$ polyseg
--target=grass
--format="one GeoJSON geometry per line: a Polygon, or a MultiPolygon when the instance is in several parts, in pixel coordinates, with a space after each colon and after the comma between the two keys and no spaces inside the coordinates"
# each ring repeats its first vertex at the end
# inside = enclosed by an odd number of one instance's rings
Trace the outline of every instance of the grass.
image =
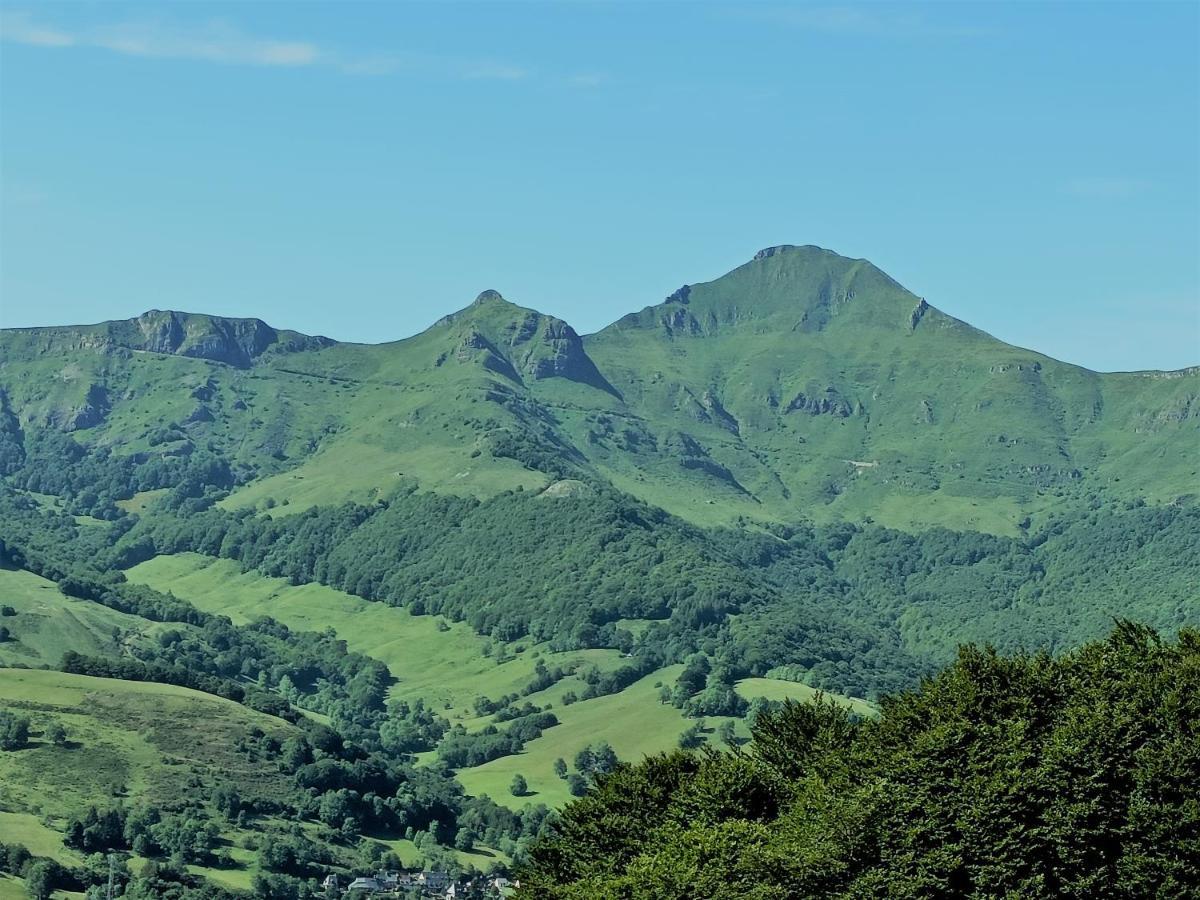
{"type": "Polygon", "coordinates": [[[142,514],[157,500],[168,493],[166,488],[138,492],[130,499],[116,501],[116,506],[129,513],[142,514]]]}
{"type": "MultiPolygon", "coordinates": [[[[565,706],[556,701],[553,711],[561,723],[545,731],[542,737],[528,743],[520,754],[497,759],[478,767],[461,770],[457,775],[470,794],[487,794],[498,803],[517,809],[528,803],[544,803],[554,808],[571,800],[565,781],[554,775],[553,764],[561,756],[570,766],[576,753],[588,745],[607,739],[621,759],[631,761],[677,746],[678,735],[693,723],[674,707],[659,703],[657,682],[673,683],[683,666],[671,666],[646,676],[621,692],[565,706]],[[518,773],[526,777],[530,792],[524,797],[512,797],[510,786],[513,776],[518,773]]],[[[575,687],[565,683],[547,692],[559,695],[575,687]]]]}
{"type": "Polygon", "coordinates": [[[109,679],[39,670],[0,669],[0,708],[31,719],[31,740],[24,749],[0,754],[0,810],[9,816],[0,820],[0,829],[36,835],[29,817],[45,818],[56,825],[93,805],[106,806],[118,802],[145,802],[168,808],[178,802],[180,785],[191,778],[204,783],[234,783],[247,796],[275,797],[292,788],[286,778],[272,768],[253,763],[233,749],[233,741],[254,726],[282,738],[296,732],[292,725],[225,700],[177,686],[109,679]],[[41,735],[54,721],[64,725],[69,739],[63,747],[50,744],[41,735]]]}
{"type": "MultiPolygon", "coordinates": [[[[477,717],[472,708],[475,697],[519,693],[531,679],[538,658],[550,665],[593,664],[606,671],[621,665],[618,651],[595,650],[555,653],[519,642],[506,648],[513,656],[501,663],[483,653],[489,642],[464,625],[422,616],[315,584],[292,586],[282,579],[241,572],[235,563],[194,554],[156,557],[125,572],[131,581],[170,591],[200,608],[244,623],[266,614],[295,629],[319,630],[330,626],[351,649],[382,660],[397,679],[392,696],[424,700],[448,718],[472,730],[486,726],[492,717],[477,717]]],[[[561,697],[570,691],[580,696],[587,685],[576,675],[521,700],[549,706],[561,722],[527,745],[523,753],[458,773],[469,793],[487,793],[498,802],[516,809],[532,801],[558,806],[570,799],[564,782],[552,773],[556,757],[571,761],[582,747],[607,739],[621,758],[634,760],[676,746],[679,734],[692,724],[676,707],[659,703],[657,683],[673,684],[681,667],[672,666],[650,674],[620,693],[564,705],[561,697]],[[532,794],[518,799],[508,791],[513,774],[525,775],[532,794]]],[[[816,692],[804,684],[761,678],[740,681],[736,689],[745,697],[808,699],[816,692]]],[[[864,700],[845,700],[857,711],[868,716],[875,709],[864,700]]],[[[709,719],[708,726],[714,730],[721,720],[709,719]]]]}
{"type": "Polygon", "coordinates": [[[526,648],[500,664],[483,650],[490,642],[462,623],[449,623],[432,616],[414,616],[402,609],[361,599],[318,584],[292,586],[282,579],[268,578],[254,572],[242,573],[234,562],[191,554],[158,557],[127,570],[126,578],[162,590],[168,590],[206,611],[223,614],[240,623],[268,615],[294,629],[321,630],[330,627],[354,650],[383,661],[397,680],[392,696],[414,699],[418,697],[453,720],[473,719],[472,703],[480,694],[494,698],[519,691],[532,679],[537,654],[550,665],[595,664],[606,670],[619,665],[620,653],[614,650],[590,650],[556,654],[520,641],[508,649],[526,648]]]}
{"type": "MultiPolygon", "coordinates": [[[[498,299],[474,305],[401,342],[266,354],[245,371],[202,359],[144,352],[108,353],[92,338],[111,329],[138,347],[137,323],[2,331],[5,395],[21,422],[48,421],[80,408],[92,387],[103,387],[112,406],[102,421],[78,435],[121,453],[183,449],[149,441],[169,424],[186,422],[201,404],[208,415],[185,426],[193,445],[206,445],[257,475],[222,504],[290,512],[312,505],[387,496],[403,476],[425,489],[483,497],[520,486],[537,489],[548,477],[488,452],[497,433],[550,433],[593,474],[696,523],[725,525],[740,516],[763,522],[870,518],[906,530],[939,525],[1011,534],[1024,516],[1037,513],[1039,488],[1066,486],[1079,475],[1105,496],[1163,502],[1197,491],[1196,372],[1098,374],[1005,344],[935,309],[914,320],[919,299],[867,263],[813,248],[796,248],[748,263],[714,281],[690,286],[690,296],[633,314],[578,343],[552,340],[546,318],[498,299]],[[837,413],[788,408],[802,394],[809,399],[839,397],[849,405],[837,413]],[[532,376],[529,361],[570,362],[560,378],[532,376]],[[685,469],[680,460],[697,454],[713,464],[685,469]],[[700,448],[681,453],[680,434],[700,448]]],[[[121,504],[138,512],[153,498],[140,495],[121,504]]],[[[210,319],[192,315],[189,327],[211,329],[210,319]]]]}
{"type": "Polygon", "coordinates": [[[781,701],[789,699],[799,702],[807,702],[813,700],[818,693],[842,703],[860,716],[872,717],[878,714],[878,708],[871,702],[857,698],[849,698],[821,691],[801,683],[769,678],[746,678],[737,682],[735,689],[739,695],[749,700],[759,697],[772,701],[781,701]]]}
{"type": "MultiPolygon", "coordinates": [[[[578,679],[568,679],[531,698],[534,702],[551,702],[560,724],[543,732],[543,736],[527,744],[522,754],[497,759],[481,766],[459,771],[458,777],[471,794],[487,794],[498,803],[517,809],[528,803],[543,803],[556,808],[571,799],[565,781],[554,774],[554,760],[562,758],[571,766],[576,752],[603,739],[609,742],[622,760],[637,761],[644,756],[676,748],[679,735],[697,721],[684,716],[678,708],[660,702],[658,684],[673,684],[683,667],[677,664],[653,672],[621,692],[568,705],[561,704],[562,693],[583,690],[578,679]],[[530,788],[524,797],[513,797],[509,788],[514,774],[524,775],[530,788]]],[[[736,691],[745,698],[810,700],[818,691],[803,684],[767,678],[750,678],[737,682],[736,691]]],[[[828,695],[848,705],[860,715],[876,715],[876,708],[867,701],[828,695]]],[[[714,731],[726,718],[710,717],[703,721],[710,744],[721,744],[714,731]]],[[[748,737],[748,730],[741,720],[731,719],[741,737],[748,737]]]]}
{"type": "Polygon", "coordinates": [[[64,652],[71,650],[87,655],[110,655],[118,652],[120,641],[128,639],[131,635],[151,634],[160,627],[141,618],[111,610],[99,604],[65,596],[54,583],[27,571],[0,568],[0,604],[13,607],[18,615],[0,618],[0,624],[9,629],[13,639],[0,644],[0,666],[53,666],[58,664],[64,652]]]}
{"type": "MultiPolygon", "coordinates": [[[[487,871],[499,864],[507,865],[511,862],[510,858],[499,851],[490,848],[478,846],[469,851],[451,850],[463,866],[470,866],[482,871],[487,871]]],[[[415,868],[422,859],[422,853],[412,841],[404,839],[381,839],[375,838],[376,842],[395,853],[406,868],[415,868]]]]}

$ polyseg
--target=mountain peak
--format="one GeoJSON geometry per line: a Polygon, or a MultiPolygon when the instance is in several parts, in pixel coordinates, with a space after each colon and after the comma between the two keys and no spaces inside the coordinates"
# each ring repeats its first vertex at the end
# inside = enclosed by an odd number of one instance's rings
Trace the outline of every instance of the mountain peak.
{"type": "Polygon", "coordinates": [[[505,299],[500,292],[493,289],[488,289],[481,292],[475,299],[474,304],[479,305],[489,302],[505,302],[505,299]]]}
{"type": "Polygon", "coordinates": [[[910,331],[925,313],[920,300],[867,260],[850,258],[819,246],[783,244],[761,249],[746,263],[712,281],[686,285],[668,296],[663,303],[626,316],[598,334],[618,332],[631,327],[661,329],[671,336],[709,336],[732,329],[756,331],[782,330],[796,332],[822,331],[838,322],[854,328],[871,327],[895,328],[910,331]]]}
{"type": "Polygon", "coordinates": [[[758,251],[753,257],[753,260],[763,260],[783,253],[800,250],[804,250],[809,251],[816,250],[824,252],[828,252],[812,245],[804,245],[782,244],[780,245],[770,246],[758,251]]]}

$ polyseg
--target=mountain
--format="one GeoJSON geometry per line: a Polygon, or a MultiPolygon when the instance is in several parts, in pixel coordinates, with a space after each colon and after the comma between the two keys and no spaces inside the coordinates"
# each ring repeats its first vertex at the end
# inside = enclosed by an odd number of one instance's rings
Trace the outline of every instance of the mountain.
{"type": "Polygon", "coordinates": [[[589,336],[490,290],[417,335],[387,344],[353,344],[277,329],[263,322],[163,310],[96,325],[0,330],[0,664],[0,734],[6,765],[40,791],[70,754],[102,760],[113,777],[39,806],[28,791],[0,796],[0,842],[29,844],[57,886],[75,891],[108,877],[85,869],[94,852],[137,853],[165,864],[133,879],[141,896],[192,896],[171,881],[195,876],[265,896],[302,897],[322,878],[421,862],[435,868],[507,866],[543,831],[549,810],[594,785],[616,763],[684,745],[737,746],[773,704],[825,692],[868,721],[971,642],[989,643],[1042,672],[1038,650],[1071,651],[1128,618],[1168,632],[1198,623],[1200,371],[1099,374],[1006,344],[932,307],[871,264],[813,247],[772,247],[716,281],[691,284],[589,336]],[[85,690],[136,710],[166,710],[176,732],[200,741],[217,711],[243,707],[200,760],[157,732],[150,750],[84,717],[62,698],[85,690]],[[47,714],[67,722],[67,743],[55,742],[47,714]],[[17,667],[61,668],[40,683],[17,667]],[[181,782],[186,767],[183,795],[137,787],[181,782]]]}
{"type": "Polygon", "coordinates": [[[69,432],[81,443],[124,453],[186,454],[203,444],[233,462],[238,484],[226,506],[320,503],[388,494],[402,476],[435,491],[484,497],[515,487],[538,488],[562,477],[598,478],[697,523],[866,519],[913,530],[937,524],[1007,534],[1063,497],[1143,497],[1155,503],[1194,493],[1198,471],[1195,443],[1200,425],[1200,371],[1100,374],[1005,344],[929,305],[871,264],[814,247],[772,247],[716,281],[685,286],[658,305],[626,316],[596,334],[582,337],[561,320],[516,306],[491,290],[415,337],[388,344],[358,346],[274,329],[257,320],[158,312],[98,326],[7,330],[0,333],[0,411],[11,445],[40,430],[69,432]]]}

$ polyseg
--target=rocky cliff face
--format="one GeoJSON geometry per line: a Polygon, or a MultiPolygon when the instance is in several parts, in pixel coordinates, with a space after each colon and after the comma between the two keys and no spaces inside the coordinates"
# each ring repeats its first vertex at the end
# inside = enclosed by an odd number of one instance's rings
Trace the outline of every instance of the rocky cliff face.
{"type": "Polygon", "coordinates": [[[8,352],[19,354],[38,354],[84,351],[121,355],[134,351],[207,359],[240,368],[248,368],[261,356],[269,351],[287,352],[318,349],[335,344],[331,339],[275,329],[258,319],[237,319],[172,311],[152,310],[132,319],[113,321],[91,326],[12,329],[3,331],[4,345],[8,352]]]}
{"type": "Polygon", "coordinates": [[[301,335],[290,332],[280,333],[259,319],[232,319],[167,311],[151,310],[132,321],[134,341],[124,342],[119,328],[113,336],[116,342],[130,349],[208,359],[241,368],[249,367],[253,361],[274,346],[289,350],[315,349],[334,343],[328,339],[301,335]]]}
{"type": "Polygon", "coordinates": [[[497,291],[488,290],[481,293],[472,305],[439,321],[435,327],[462,327],[463,333],[456,356],[461,360],[471,358],[483,361],[484,366],[520,381],[561,378],[582,383],[615,394],[614,390],[587,354],[580,336],[570,325],[559,319],[517,306],[504,299],[497,291]],[[498,366],[496,358],[504,360],[505,366],[498,366]]]}

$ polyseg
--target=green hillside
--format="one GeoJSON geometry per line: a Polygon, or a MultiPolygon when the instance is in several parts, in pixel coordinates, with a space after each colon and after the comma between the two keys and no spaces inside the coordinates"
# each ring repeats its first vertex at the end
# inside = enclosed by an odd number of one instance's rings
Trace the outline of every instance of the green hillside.
{"type": "Polygon", "coordinates": [[[8,630],[9,638],[0,644],[0,666],[57,666],[65,652],[72,651],[89,655],[118,653],[122,646],[142,636],[153,634],[162,628],[135,616],[127,615],[81,599],[65,596],[55,583],[26,571],[0,568],[0,608],[10,607],[13,615],[0,616],[0,625],[8,630]]]}
{"type": "Polygon", "coordinates": [[[162,313],[89,328],[23,329],[0,332],[0,382],[14,468],[42,429],[69,432],[85,444],[159,457],[158,467],[182,466],[198,447],[229,461],[234,492],[227,505],[320,504],[390,493],[399,478],[414,478],[423,488],[479,496],[567,475],[598,476],[692,521],[872,519],[909,529],[938,524],[1007,534],[1053,501],[1086,493],[1166,501],[1195,492],[1199,371],[1101,375],[1005,344],[929,306],[870,264],[812,247],[775,247],[716,281],[684,287],[661,305],[630,315],[586,339],[558,320],[515,306],[492,291],[414,338],[375,346],[338,344],[273,330],[259,322],[162,313]]]}
{"type": "Polygon", "coordinates": [[[209,797],[214,785],[234,785],[247,798],[275,799],[295,791],[288,779],[273,766],[255,762],[234,747],[254,730],[282,739],[298,733],[291,725],[220,698],[175,686],[29,670],[0,669],[0,711],[29,718],[31,738],[26,747],[0,754],[0,841],[22,843],[35,854],[53,857],[68,865],[80,863],[82,857],[64,846],[62,830],[69,820],[82,817],[90,807],[150,806],[167,811],[181,811],[209,797]],[[65,727],[67,742],[55,745],[45,735],[53,723],[65,727]]]}
{"type": "Polygon", "coordinates": [[[265,897],[304,897],[322,877],[404,863],[451,869],[520,866],[558,808],[599,785],[621,764],[682,746],[738,747],[786,701],[827,696],[862,724],[976,642],[1007,652],[1069,652],[1128,618],[1169,633],[1200,623],[1200,371],[1099,374],[1008,345],[929,305],[869,263],[813,247],[773,247],[716,281],[690,285],[590,336],[490,291],[414,337],[366,346],[278,330],[258,320],[158,311],[99,325],[0,330],[0,660],[0,736],[16,735],[0,753],[0,838],[60,864],[59,886],[80,890],[102,876],[87,869],[89,854],[117,851],[147,884],[161,873],[178,893],[192,877],[265,897]]]}
{"type": "MultiPolygon", "coordinates": [[[[460,623],[441,630],[432,617],[413,616],[407,611],[357,598],[321,585],[290,586],[287,581],[239,571],[232,563],[192,554],[156,557],[125,572],[131,581],[170,591],[205,611],[227,615],[239,623],[268,615],[294,629],[331,628],[350,648],[385,662],[397,681],[390,690],[394,700],[423,701],[450,720],[475,732],[488,724],[490,716],[479,716],[471,706],[477,697],[520,693],[534,679],[536,662],[567,668],[595,667],[610,672],[621,664],[621,653],[611,650],[550,651],[545,645],[517,643],[505,660],[482,652],[483,640],[460,623]]],[[[621,758],[633,760],[675,747],[679,736],[692,723],[677,708],[659,701],[659,686],[675,682],[683,667],[668,666],[652,672],[615,694],[563,703],[564,694],[584,694],[587,684],[578,676],[565,677],[546,689],[525,694],[523,700],[553,708],[560,723],[529,743],[520,753],[459,771],[459,779],[470,793],[487,794],[498,802],[518,809],[532,801],[557,806],[569,799],[566,783],[552,772],[555,758],[572,760],[578,752],[602,738],[608,740],[621,758]],[[507,789],[515,773],[526,776],[531,793],[514,798],[507,789]]],[[[804,684],[765,678],[749,678],[738,683],[737,691],[748,700],[810,699],[815,692],[804,684]]],[[[875,709],[864,701],[845,701],[858,712],[871,716],[875,709]]],[[[706,724],[711,732],[728,717],[708,717],[706,724]]]]}

